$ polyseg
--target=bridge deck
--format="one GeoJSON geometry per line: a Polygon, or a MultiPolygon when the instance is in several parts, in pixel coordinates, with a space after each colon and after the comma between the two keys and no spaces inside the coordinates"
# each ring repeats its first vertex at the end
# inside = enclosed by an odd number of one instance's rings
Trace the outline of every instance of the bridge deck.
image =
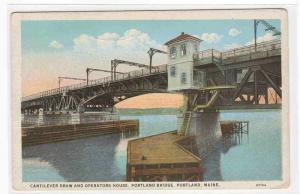
{"type": "Polygon", "coordinates": [[[281,55],[281,41],[279,38],[278,40],[266,41],[267,42],[258,43],[256,47],[253,45],[246,46],[238,48],[228,50],[228,51],[221,52],[215,49],[210,49],[202,51],[199,52],[194,54],[195,65],[198,66],[204,66],[208,64],[215,63],[221,65],[226,65],[245,61],[249,61],[257,59],[269,57],[274,56],[281,55]]]}
{"type": "Polygon", "coordinates": [[[149,70],[147,69],[138,70],[130,72],[126,74],[117,75],[115,79],[113,81],[110,76],[94,80],[90,80],[88,84],[85,82],[68,86],[53,89],[41,92],[31,95],[23,97],[22,96],[22,101],[27,101],[43,97],[48,96],[59,94],[70,91],[71,90],[76,90],[94,86],[116,82],[126,80],[142,77],[146,77],[146,76],[159,74],[168,72],[167,71],[167,65],[163,64],[165,65],[156,66],[157,68],[152,69],[151,73],[151,75],[149,70]]]}

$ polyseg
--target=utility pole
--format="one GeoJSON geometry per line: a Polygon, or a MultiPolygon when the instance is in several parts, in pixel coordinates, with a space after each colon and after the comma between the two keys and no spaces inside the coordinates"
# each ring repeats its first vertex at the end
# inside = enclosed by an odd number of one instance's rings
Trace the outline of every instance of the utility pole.
{"type": "MultiPolygon", "coordinates": [[[[88,68],[86,70],[86,75],[87,79],[86,77],[87,82],[87,86],[89,82],[89,74],[94,71],[106,72],[107,73],[112,73],[112,71],[102,69],[88,68]]],[[[127,74],[122,72],[117,72],[115,73],[122,74],[127,74]]]]}
{"type": "Polygon", "coordinates": [[[118,65],[120,64],[124,64],[129,66],[133,66],[141,68],[149,68],[149,66],[144,64],[128,61],[116,59],[112,60],[111,61],[111,79],[114,80],[116,79],[116,75],[117,71],[116,70],[118,65]]]}
{"type": "Polygon", "coordinates": [[[150,68],[150,73],[151,75],[152,67],[152,59],[155,53],[160,53],[167,54],[167,52],[157,49],[153,48],[150,48],[148,52],[147,52],[150,58],[149,68],[150,66],[149,70],[150,68]]]}
{"type": "Polygon", "coordinates": [[[61,86],[61,82],[63,79],[76,80],[86,81],[86,79],[81,78],[67,77],[58,77],[58,80],[59,90],[61,86]]]}
{"type": "Polygon", "coordinates": [[[281,32],[278,30],[273,26],[266,21],[264,20],[254,20],[254,39],[255,53],[257,50],[257,32],[258,24],[261,23],[266,27],[265,30],[266,31],[271,31],[273,32],[273,36],[281,35],[281,32]]]}
{"type": "Polygon", "coordinates": [[[257,24],[258,26],[257,20],[254,20],[254,39],[255,53],[257,49],[257,24]]]}

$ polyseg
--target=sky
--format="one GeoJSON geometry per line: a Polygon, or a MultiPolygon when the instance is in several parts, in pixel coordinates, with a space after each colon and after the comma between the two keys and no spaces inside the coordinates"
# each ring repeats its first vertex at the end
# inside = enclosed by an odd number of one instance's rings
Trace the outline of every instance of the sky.
{"type": "MultiPolygon", "coordinates": [[[[82,78],[86,77],[85,71],[87,67],[106,69],[110,70],[110,60],[115,58],[147,64],[149,63],[149,58],[147,52],[150,47],[166,50],[164,43],[177,36],[182,32],[195,36],[203,40],[200,44],[200,50],[213,48],[222,51],[237,47],[244,46],[253,43],[253,20],[235,20],[230,20],[129,20],[116,21],[110,20],[52,20],[54,21],[32,20],[22,21],[22,32],[21,36],[22,42],[22,95],[25,96],[42,91],[58,87],[58,76],[64,76],[82,78]]],[[[258,42],[263,41],[271,40],[275,38],[271,32],[265,31],[264,25],[259,25],[258,30],[258,42]]],[[[154,65],[167,64],[167,56],[162,54],[155,54],[153,63],[154,65]]],[[[90,79],[96,79],[110,75],[106,73],[93,72],[90,79]]],[[[280,20],[266,20],[275,27],[280,30],[280,20]]],[[[118,71],[128,71],[136,69],[135,67],[120,66],[118,71]]],[[[62,85],[67,85],[79,82],[78,81],[63,80],[62,85]]]]}

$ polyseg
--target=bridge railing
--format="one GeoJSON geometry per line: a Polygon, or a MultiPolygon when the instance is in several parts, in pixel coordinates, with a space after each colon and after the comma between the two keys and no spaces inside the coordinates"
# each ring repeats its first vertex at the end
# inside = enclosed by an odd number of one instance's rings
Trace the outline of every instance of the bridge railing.
{"type": "MultiPolygon", "coordinates": [[[[97,85],[105,83],[109,83],[113,81],[120,81],[134,78],[143,76],[150,75],[150,70],[148,69],[140,69],[142,70],[137,70],[122,74],[117,74],[114,80],[111,79],[111,76],[98,79],[92,80],[89,81],[89,86],[97,85]]],[[[154,66],[156,67],[152,69],[151,73],[153,74],[158,73],[162,73],[167,71],[167,66],[165,63],[164,65],[154,66]]]]}
{"type": "Polygon", "coordinates": [[[271,56],[280,55],[281,51],[281,39],[276,39],[278,40],[274,40],[258,43],[255,48],[254,44],[247,46],[237,48],[222,52],[212,49],[205,50],[194,54],[194,61],[196,61],[195,65],[202,65],[212,63],[217,63],[225,65],[228,64],[236,62],[243,61],[260,58],[271,56]]]}
{"type": "MultiPolygon", "coordinates": [[[[35,94],[24,97],[22,97],[22,101],[27,101],[48,96],[60,94],[68,92],[70,90],[74,90],[101,84],[109,83],[113,81],[119,81],[143,76],[150,75],[150,70],[148,69],[140,69],[142,70],[137,70],[130,72],[127,73],[129,74],[117,74],[115,80],[112,80],[111,76],[93,80],[90,80],[88,84],[85,82],[80,83],[53,89],[45,91],[40,92],[35,94]]],[[[162,73],[167,71],[167,65],[165,64],[163,65],[156,66],[152,69],[151,73],[153,74],[158,73],[162,73]]]]}

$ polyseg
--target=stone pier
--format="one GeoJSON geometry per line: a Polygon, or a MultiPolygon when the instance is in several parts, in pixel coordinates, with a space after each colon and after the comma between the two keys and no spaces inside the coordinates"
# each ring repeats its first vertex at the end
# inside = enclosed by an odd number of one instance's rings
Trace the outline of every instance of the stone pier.
{"type": "MultiPolygon", "coordinates": [[[[187,135],[195,137],[195,141],[198,152],[200,158],[206,156],[206,154],[210,152],[213,148],[216,143],[221,136],[220,124],[219,123],[220,113],[218,112],[193,112],[189,123],[187,135]]],[[[182,116],[178,116],[178,127],[179,129],[183,119],[182,116]]]]}

